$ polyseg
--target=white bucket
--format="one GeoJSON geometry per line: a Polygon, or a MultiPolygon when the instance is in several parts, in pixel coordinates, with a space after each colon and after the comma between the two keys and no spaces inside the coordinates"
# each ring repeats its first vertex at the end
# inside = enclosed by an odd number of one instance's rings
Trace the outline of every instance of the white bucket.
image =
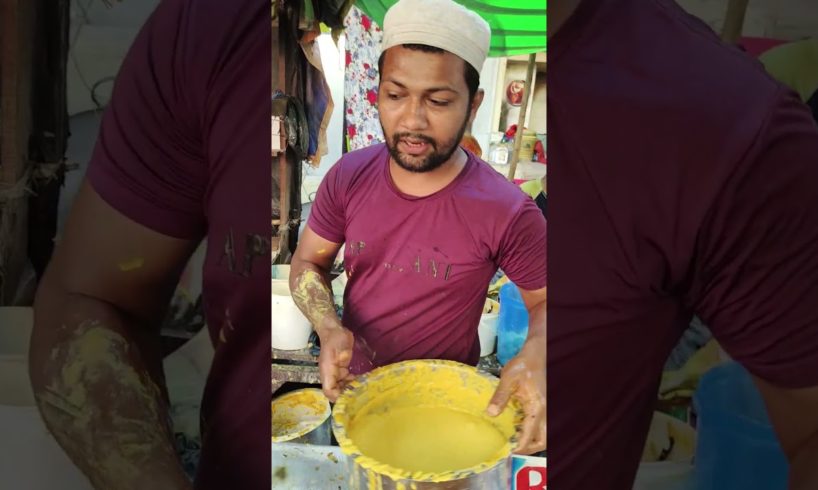
{"type": "Polygon", "coordinates": [[[272,265],[272,279],[276,281],[284,281],[288,283],[291,266],[289,265],[284,264],[280,265],[272,265]]]}
{"type": "Polygon", "coordinates": [[[496,347],[497,333],[497,327],[499,316],[499,302],[489,299],[485,303],[484,312],[481,317],[478,328],[478,332],[480,344],[480,356],[484,357],[493,353],[496,347]]]}
{"type": "Polygon", "coordinates": [[[51,490],[57,488],[67,490],[93,490],[87,479],[71,461],[47,430],[35,405],[28,370],[27,354],[32,324],[31,308],[5,308],[0,308],[0,435],[0,473],[3,477],[3,488],[17,488],[29,490],[51,490]]]}
{"type": "Polygon", "coordinates": [[[273,280],[271,287],[272,294],[271,309],[271,344],[273,349],[284,350],[298,350],[306,348],[312,331],[312,325],[299,309],[292,298],[288,283],[284,281],[273,280]]]}

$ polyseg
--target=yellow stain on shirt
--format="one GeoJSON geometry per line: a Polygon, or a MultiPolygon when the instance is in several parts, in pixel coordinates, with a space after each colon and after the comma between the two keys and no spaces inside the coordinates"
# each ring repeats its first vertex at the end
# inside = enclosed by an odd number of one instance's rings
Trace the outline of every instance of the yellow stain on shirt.
{"type": "Polygon", "coordinates": [[[119,270],[123,272],[129,272],[140,268],[144,266],[145,259],[141,257],[136,257],[120,262],[119,261],[118,266],[119,270]]]}

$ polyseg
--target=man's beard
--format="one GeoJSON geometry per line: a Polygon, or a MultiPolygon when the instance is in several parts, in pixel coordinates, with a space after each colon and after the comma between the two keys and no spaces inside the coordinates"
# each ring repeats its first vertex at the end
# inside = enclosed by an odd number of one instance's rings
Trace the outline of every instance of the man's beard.
{"type": "Polygon", "coordinates": [[[450,159],[453,154],[458,148],[467,127],[468,117],[467,117],[455,138],[448,141],[443,145],[438,145],[438,142],[424,135],[413,133],[404,132],[394,134],[391,139],[386,138],[386,143],[390,154],[393,160],[402,168],[408,171],[416,173],[426,173],[437,169],[450,159]],[[409,138],[425,142],[432,149],[432,153],[424,157],[414,157],[400,153],[398,149],[399,140],[409,138]]]}

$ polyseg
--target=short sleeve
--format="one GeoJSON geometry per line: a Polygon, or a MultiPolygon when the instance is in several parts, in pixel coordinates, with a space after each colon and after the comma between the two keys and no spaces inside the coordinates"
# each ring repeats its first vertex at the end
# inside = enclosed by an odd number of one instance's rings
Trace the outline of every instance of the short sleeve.
{"type": "Polygon", "coordinates": [[[346,223],[343,192],[342,173],[342,161],[335,164],[328,172],[320,184],[310,212],[308,225],[316,234],[333,243],[344,243],[346,223]]]}
{"type": "MultiPolygon", "coordinates": [[[[90,163],[87,177],[92,187],[108,204],[131,219],[159,233],[179,238],[201,238],[205,229],[204,196],[207,184],[207,170],[201,135],[200,115],[195,107],[201,107],[193,99],[197,93],[186,64],[188,53],[187,0],[162,0],[135,39],[117,75],[111,100],[104,114],[97,142],[90,163]]],[[[200,77],[205,80],[208,74],[202,73],[200,77]]]]}
{"type": "Polygon", "coordinates": [[[520,288],[526,290],[537,290],[546,287],[547,277],[547,229],[545,217],[532,199],[527,199],[515,215],[500,241],[499,260],[499,265],[501,269],[512,282],[520,288]]]}
{"type": "Polygon", "coordinates": [[[792,92],[782,91],[756,141],[715,202],[699,233],[692,285],[691,306],[708,326],[728,354],[754,374],[780,386],[793,388],[818,385],[818,130],[807,109],[792,92]]]}

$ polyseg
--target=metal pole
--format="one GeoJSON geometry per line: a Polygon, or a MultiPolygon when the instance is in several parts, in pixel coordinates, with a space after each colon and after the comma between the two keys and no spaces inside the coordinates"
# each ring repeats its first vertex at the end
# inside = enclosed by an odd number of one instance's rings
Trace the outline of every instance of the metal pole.
{"type": "Polygon", "coordinates": [[[529,56],[522,104],[517,125],[517,130],[515,134],[514,144],[508,177],[508,181],[513,181],[515,175],[521,147],[529,99],[533,91],[532,83],[534,71],[536,64],[536,53],[529,54],[529,56]]]}
{"type": "Polygon", "coordinates": [[[740,38],[743,30],[743,26],[748,6],[749,0],[729,0],[722,31],[722,40],[730,44],[735,44],[740,38]]]}

